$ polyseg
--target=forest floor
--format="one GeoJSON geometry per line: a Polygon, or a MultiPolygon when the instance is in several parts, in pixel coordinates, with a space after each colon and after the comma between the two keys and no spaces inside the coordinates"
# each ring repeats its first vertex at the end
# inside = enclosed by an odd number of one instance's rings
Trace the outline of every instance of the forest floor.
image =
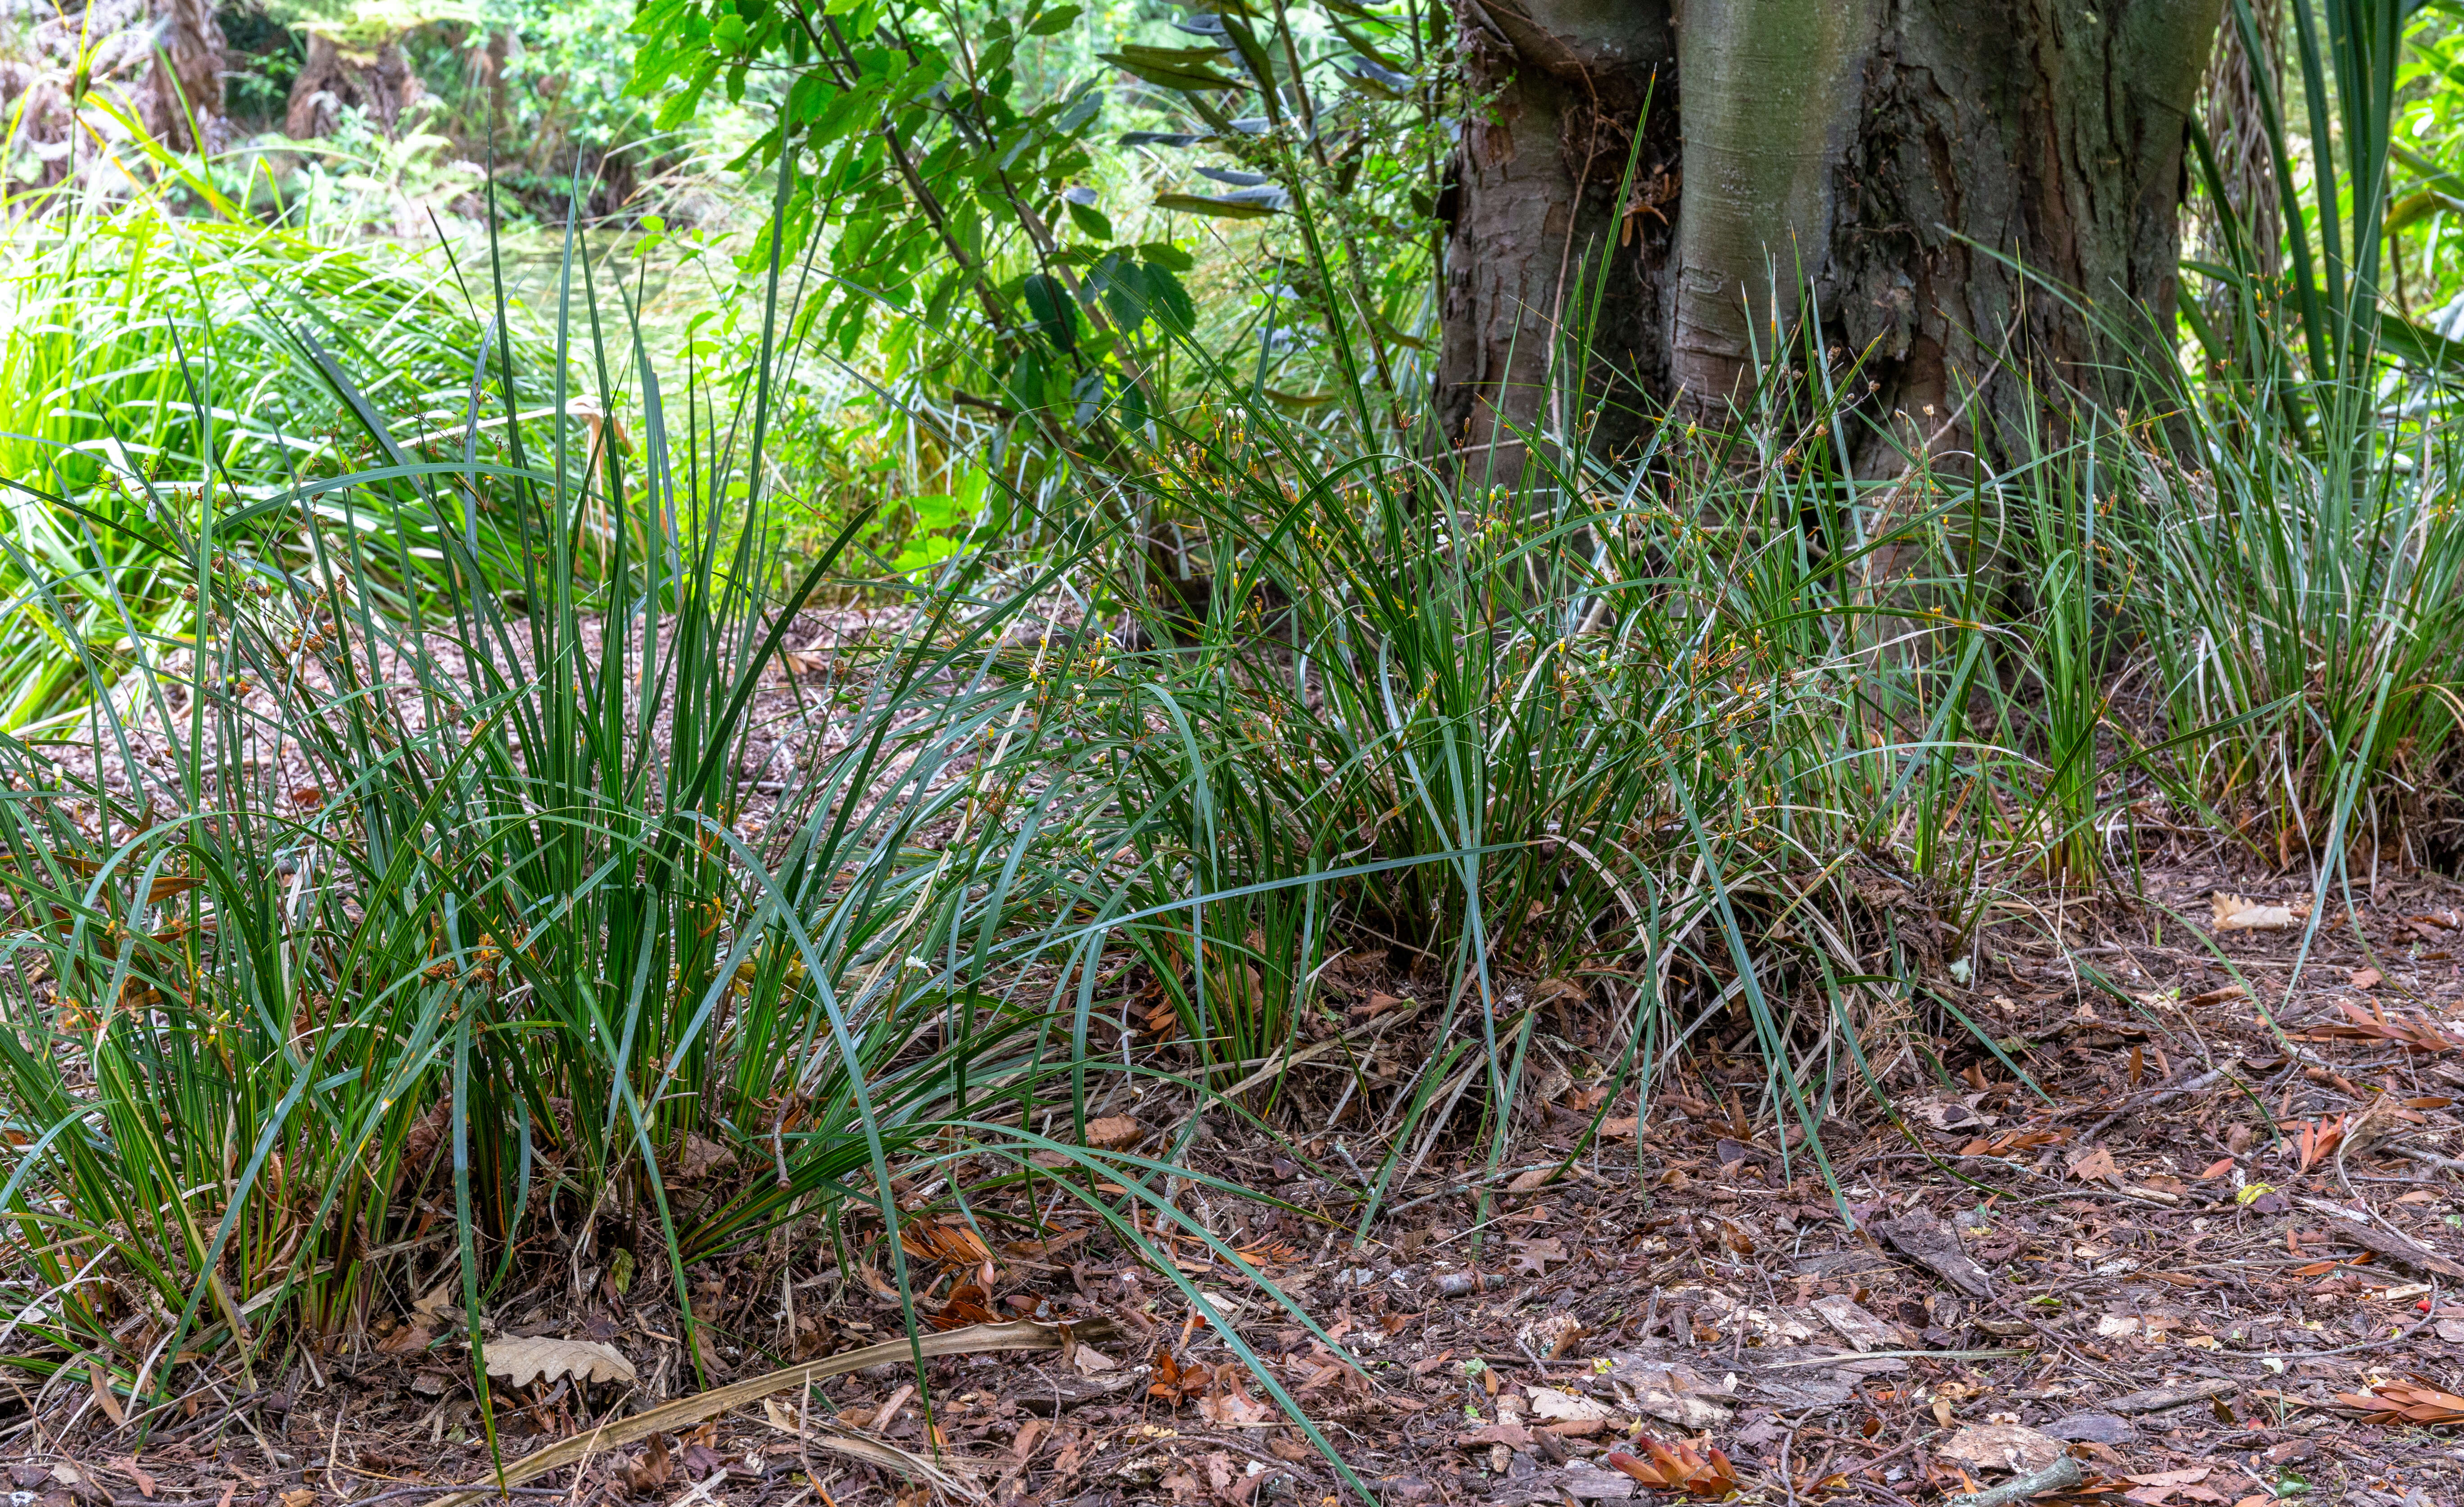
{"type": "MultiPolygon", "coordinates": [[[[2464,889],[2436,879],[2395,882],[2318,928],[2292,998],[2285,997],[2304,928],[2216,929],[2211,896],[2228,877],[2188,868],[2150,881],[2145,902],[2073,910],[2055,947],[2042,916],[1988,932],[1966,994],[2044,1097],[1989,1057],[1945,1064],[1931,1088],[1823,1128],[1853,1232],[1802,1146],[1744,1119],[1760,1069],[1709,1049],[1559,1180],[1486,1178],[1464,1157],[1397,1190],[1361,1246],[1349,1195],[1235,1124],[1198,1136],[1182,1166],[1276,1195],[1288,1211],[1183,1192],[1323,1328],[1331,1347],[1190,1241],[1177,1258],[1383,1503],[1550,1503],[1650,1497],[1911,1504],[2006,1481],[2067,1450],[2085,1478],[2059,1500],[2252,1507],[2283,1499],[2428,1507],[2464,1500],[2464,889]]],[[[989,1251],[954,1219],[910,1233],[916,1280],[944,1320],[1022,1315],[1112,1332],[1062,1352],[954,1355],[928,1363],[930,1418],[905,1362],[797,1387],[519,1486],[530,1499],[839,1507],[931,1497],[891,1451],[941,1454],[963,1499],[1109,1504],[1356,1500],[1173,1284],[1079,1215],[989,1251]]],[[[416,1313],[379,1321],[381,1335],[186,1403],[139,1448],[75,1387],[46,1387],[8,1466],[17,1507],[419,1502],[490,1475],[465,1355],[416,1313]]],[[[874,1266],[843,1281],[825,1238],[804,1232],[693,1273],[710,1384],[901,1336],[898,1304],[874,1266]]],[[[672,1302],[582,1279],[542,1281],[489,1318],[499,1333],[601,1340],[635,1362],[646,1399],[694,1391],[672,1302]]],[[[496,1395],[505,1455],[522,1456],[622,1409],[616,1391],[544,1381],[496,1395]]],[[[1517,1163],[1571,1148],[1599,1102],[1552,1079],[1540,1082],[1517,1163]]],[[[1155,1151],[1186,1113],[1157,1090],[1111,1120],[1111,1138],[1155,1151]]],[[[1339,1133],[1292,1147],[1302,1157],[1344,1156],[1339,1133]]],[[[1054,1206],[1021,1200],[1013,1229],[1027,1234],[1054,1206]]],[[[1382,993],[1334,977],[1359,1013],[1382,993]]]]}

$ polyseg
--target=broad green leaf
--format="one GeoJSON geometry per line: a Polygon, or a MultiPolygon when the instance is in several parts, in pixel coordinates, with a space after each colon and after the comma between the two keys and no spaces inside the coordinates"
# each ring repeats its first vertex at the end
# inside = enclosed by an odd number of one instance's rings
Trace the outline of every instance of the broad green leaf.
{"type": "Polygon", "coordinates": [[[1140,244],[1138,251],[1141,257],[1149,264],[1165,268],[1177,273],[1187,273],[1195,269],[1195,258],[1189,251],[1170,241],[1152,241],[1140,244]]]}
{"type": "Polygon", "coordinates": [[[1022,292],[1030,315],[1040,331],[1060,349],[1066,352],[1075,349],[1078,321],[1077,303],[1065,284],[1047,274],[1040,273],[1030,274],[1023,280],[1022,292]]]}
{"type": "Polygon", "coordinates": [[[1071,201],[1066,204],[1069,217],[1081,232],[1096,240],[1110,241],[1113,234],[1113,229],[1108,217],[1093,207],[1071,201]]]}

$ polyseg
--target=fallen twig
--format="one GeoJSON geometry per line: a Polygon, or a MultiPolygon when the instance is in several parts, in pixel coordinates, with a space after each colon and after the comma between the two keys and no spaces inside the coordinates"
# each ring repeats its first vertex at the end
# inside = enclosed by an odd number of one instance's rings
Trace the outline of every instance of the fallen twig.
{"type": "Polygon", "coordinates": [[[2091,1144],[2098,1135],[2127,1114],[2142,1112],[2170,1100],[2200,1091],[2226,1078],[2240,1061],[2238,1054],[2228,1054],[2223,1061],[2185,1081],[2156,1089],[2146,1099],[2135,1103],[2126,1103],[2106,1116],[2077,1138],[2080,1145],[2091,1144]]]}
{"type": "MultiPolygon", "coordinates": [[[[347,1501],[350,1507],[369,1507],[373,1504],[388,1500],[431,1494],[441,1491],[465,1491],[480,1495],[493,1496],[497,1494],[497,1488],[492,1483],[483,1482],[464,1487],[441,1487],[431,1484],[397,1487],[363,1497],[340,1499],[347,1501]]],[[[558,1496],[566,1495],[565,1488],[540,1488],[510,1486],[504,1490],[507,1496],[558,1496]]]]}
{"type": "Polygon", "coordinates": [[[2296,1195],[2298,1202],[2339,1222],[2330,1232],[2331,1237],[2360,1245],[2395,1263],[2428,1276],[2464,1281],[2464,1265],[2431,1250],[2399,1231],[2382,1227],[2361,1212],[2307,1195],[2296,1195]]]}
{"type": "Polygon", "coordinates": [[[1264,1066],[1219,1095],[1222,1100],[1236,1100],[1249,1089],[1280,1077],[1294,1067],[1332,1052],[1354,1045],[1418,1015],[1422,1007],[1421,1002],[1406,1001],[1408,1008],[1388,1011],[1350,1032],[1337,1035],[1297,1051],[1288,1050],[1270,1056],[1264,1066]]]}
{"type": "Polygon", "coordinates": [[[2390,1155],[2448,1170],[2464,1171],[2464,1160],[2446,1156],[2426,1149],[2388,1145],[2376,1147],[2374,1154],[2390,1155]]]}
{"type": "Polygon", "coordinates": [[[2154,1412],[2233,1393],[2242,1384],[2229,1378],[2216,1378],[2172,1387],[2165,1387],[2135,1392],[2104,1404],[2102,1411],[2124,1415],[2154,1412]]]}
{"type": "Polygon", "coordinates": [[[1943,1507],[2007,1507],[2044,1494],[2075,1488],[2083,1482],[2084,1474],[2077,1461],[2066,1453],[2037,1471],[2017,1476],[2003,1485],[1979,1492],[1948,1498],[1943,1507]]]}
{"type": "MultiPolygon", "coordinates": [[[[1039,1323],[1028,1320],[995,1325],[979,1324],[893,1341],[820,1359],[686,1397],[579,1434],[504,1466],[501,1481],[507,1487],[658,1433],[688,1428],[785,1388],[883,1364],[908,1361],[919,1350],[925,1358],[993,1351],[1061,1348],[1068,1339],[1103,1339],[1114,1332],[1110,1320],[1096,1319],[1073,1325],[1039,1323]]],[[[498,1492],[497,1484],[478,1488],[429,1488],[444,1492],[429,1507],[463,1507],[498,1492]]]]}
{"type": "Polygon", "coordinates": [[[1842,1352],[1767,1363],[1760,1369],[1780,1369],[1815,1365],[1847,1365],[1861,1361],[1896,1359],[1971,1360],[2012,1358],[2035,1354],[2033,1350],[2014,1348],[1991,1348],[1988,1349],[1947,1350],[1907,1349],[1842,1352]]]}

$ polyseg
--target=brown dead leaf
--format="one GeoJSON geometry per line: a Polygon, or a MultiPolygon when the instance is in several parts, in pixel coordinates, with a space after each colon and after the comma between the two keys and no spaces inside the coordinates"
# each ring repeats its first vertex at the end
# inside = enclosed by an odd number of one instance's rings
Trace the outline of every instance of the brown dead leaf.
{"type": "Polygon", "coordinates": [[[1512,1241],[1519,1253],[1515,1259],[1516,1270],[1546,1276],[1548,1262],[1562,1263],[1570,1259],[1560,1239],[1551,1236],[1512,1241]]]}
{"type": "Polygon", "coordinates": [[[1000,1321],[988,1306],[990,1297],[984,1288],[969,1281],[955,1288],[941,1308],[929,1318],[935,1329],[949,1330],[974,1323],[991,1323],[1000,1321]]]}
{"type": "Polygon", "coordinates": [[[1103,1117],[1087,1123],[1086,1144],[1099,1149],[1115,1150],[1124,1149],[1135,1144],[1143,1134],[1143,1128],[1133,1117],[1124,1115],[1103,1117]]]}
{"type": "Polygon", "coordinates": [[[2007,1156],[2050,1145],[2059,1144],[2067,1138],[2068,1131],[2014,1128],[1988,1137],[1980,1137],[1962,1148],[1961,1155],[2007,1156]]]}
{"type": "Polygon", "coordinates": [[[935,1261],[949,1268],[959,1270],[986,1265],[992,1261],[992,1253],[962,1218],[936,1223],[912,1222],[901,1225],[900,1243],[909,1255],[920,1260],[935,1261]]]}
{"type": "Polygon", "coordinates": [[[2363,1411],[2366,1422],[2386,1424],[2409,1423],[2420,1426],[2435,1426],[2464,1423],[2464,1398],[2420,1383],[2384,1382],[2375,1385],[2368,1392],[2337,1394],[2335,1402],[2363,1411]]]}
{"type": "Polygon", "coordinates": [[[1586,1396],[1545,1387],[1528,1387],[1532,1414],[1547,1424],[1598,1422],[1611,1418],[1611,1409],[1605,1405],[1586,1396]]]}
{"type": "Polygon", "coordinates": [[[414,1354],[426,1351],[435,1339],[439,1329],[427,1316],[419,1316],[407,1322],[400,1324],[378,1340],[375,1348],[385,1354],[414,1354]]]}
{"type": "Polygon", "coordinates": [[[2165,1507],[2171,1496],[2177,1494],[2198,1501],[2221,1503],[2227,1499],[2215,1491],[2196,1485],[2211,1474],[2211,1467],[2195,1467],[2168,1472],[2126,1474],[2122,1478],[2134,1484],[2133,1489],[2124,1494],[2124,1499],[2148,1507],[2165,1507]]]}
{"type": "Polygon", "coordinates": [[[2081,1152],[2069,1159],[2067,1167],[2070,1175],[2082,1181],[2103,1181],[2119,1183],[2123,1175],[2108,1147],[2099,1146],[2081,1152]]]}
{"type": "Polygon", "coordinates": [[[1182,1367],[1167,1347],[1159,1352],[1154,1365],[1149,1394],[1172,1404],[1203,1393],[1212,1384],[1212,1372],[1202,1366],[1182,1367]]]}
{"type": "Polygon", "coordinates": [[[1507,1190],[1511,1193],[1524,1193],[1533,1191],[1554,1181],[1560,1168],[1553,1167],[1529,1168],[1510,1181],[1507,1190]]]}
{"type": "Polygon", "coordinates": [[[95,1360],[88,1363],[88,1375],[95,1403],[110,1419],[115,1429],[125,1425],[125,1412],[108,1380],[108,1371],[102,1361],[95,1360]]]}
{"type": "Polygon", "coordinates": [[[1363,1019],[1372,1019],[1383,1014],[1406,1006],[1410,1001],[1391,994],[1373,991],[1366,1001],[1353,1007],[1349,1013],[1363,1019]]]}
{"type": "Polygon", "coordinates": [[[1267,1438],[1267,1449],[1276,1458],[1294,1463],[1311,1461],[1318,1457],[1316,1450],[1302,1439],[1294,1438],[1287,1431],[1279,1431],[1267,1438]]]}
{"type": "Polygon", "coordinates": [[[590,1382],[633,1381],[637,1373],[632,1364],[619,1351],[605,1343],[535,1337],[500,1340],[486,1346],[483,1353],[487,1374],[519,1387],[537,1380],[554,1380],[569,1377],[590,1382]]]}
{"type": "Polygon", "coordinates": [[[143,1496],[151,1498],[158,1495],[158,1484],[155,1478],[139,1465],[133,1457],[118,1457],[109,1462],[112,1468],[127,1475],[138,1488],[143,1496]]]}
{"type": "Polygon", "coordinates": [[[1639,1117],[1617,1117],[1604,1120],[1598,1133],[1606,1139],[1627,1139],[1635,1136],[1639,1129],[1639,1117]]]}
{"type": "Polygon", "coordinates": [[[1738,1488],[1734,1468],[1723,1452],[1713,1447],[1705,1458],[1685,1443],[1666,1444],[1645,1437],[1636,1441],[1642,1452],[1641,1457],[1623,1448],[1613,1449],[1604,1458],[1605,1465],[1646,1486],[1685,1491],[1688,1495],[1709,1497],[1726,1496],[1738,1488]]]}
{"type": "Polygon", "coordinates": [[[1303,1254],[1300,1249],[1289,1241],[1268,1239],[1249,1246],[1237,1248],[1235,1254],[1243,1260],[1253,1266],[1265,1267],[1287,1264],[1300,1258],[1303,1254]]]}
{"type": "Polygon", "coordinates": [[[2226,1156],[2211,1164],[2198,1174],[2198,1181],[2210,1181],[2228,1175],[2237,1164],[2237,1157],[2226,1156]]]}
{"type": "Polygon", "coordinates": [[[653,1432],[648,1439],[640,1458],[626,1465],[624,1472],[625,1485],[633,1496],[647,1495],[667,1484],[673,1474],[673,1468],[665,1434],[653,1432]]]}
{"type": "Polygon", "coordinates": [[[717,1142],[697,1133],[689,1133],[674,1161],[673,1174],[681,1180],[697,1180],[716,1175],[737,1167],[737,1159],[734,1152],[717,1142]]]}
{"type": "Polygon", "coordinates": [[[1047,1420],[1041,1418],[1030,1418],[1021,1425],[1013,1440],[1012,1452],[1016,1460],[1023,1464],[1032,1458],[1036,1445],[1051,1426],[1047,1420]]]}
{"type": "Polygon", "coordinates": [[[1815,1299],[1811,1305],[1814,1312],[1837,1331],[1859,1351],[1896,1347],[1902,1343],[1900,1336],[1846,1294],[1834,1294],[1815,1299]]]}
{"type": "Polygon", "coordinates": [[[1220,1389],[1199,1401],[1198,1410],[1209,1423],[1225,1428],[1257,1428],[1280,1421],[1275,1410],[1248,1397],[1232,1367],[1226,1367],[1226,1375],[1220,1380],[1220,1389]]]}
{"type": "Polygon", "coordinates": [[[2348,975],[2351,987],[2362,990],[2372,990],[2384,981],[2384,975],[2374,968],[2364,968],[2353,972],[2348,975]]]}
{"type": "Polygon", "coordinates": [[[2367,1011],[2352,1000],[2340,1000],[2337,1006],[2345,1018],[2343,1023],[2326,1025],[2297,1035],[2297,1039],[2359,1039],[2389,1041],[2406,1046],[2409,1050],[2434,1055],[2464,1048],[2464,1039],[2453,1037],[2426,1018],[2393,1019],[2374,1003],[2367,1011]]]}
{"type": "MultiPolygon", "coordinates": [[[[1091,1346],[1080,1343],[1070,1347],[1069,1362],[1073,1368],[1085,1375],[1096,1375],[1116,1369],[1119,1362],[1091,1346]]],[[[1165,1361],[1171,1359],[1167,1351],[1165,1361]]]]}
{"type": "Polygon", "coordinates": [[[2051,1463],[2064,1452],[2064,1444],[2045,1433],[2014,1424],[1985,1424],[1967,1426],[1934,1448],[1936,1454],[1967,1466],[2020,1473],[2035,1470],[2051,1463]]]}
{"type": "Polygon", "coordinates": [[[2345,1130],[2345,1116],[2322,1117],[2287,1127],[2299,1130],[2296,1140],[2299,1170],[2306,1173],[2323,1157],[2331,1154],[2343,1138],[2345,1130]]]}
{"type": "Polygon", "coordinates": [[[2299,906],[2265,905],[2243,896],[2216,890],[2211,896],[2214,928],[2219,930],[2255,929],[2284,929],[2295,927],[2308,908],[2306,901],[2299,906]]]}
{"type": "Polygon", "coordinates": [[[1466,1449],[1480,1449],[1502,1445],[1512,1450],[1529,1452],[1533,1447],[1530,1431],[1521,1424],[1494,1423],[1456,1435],[1456,1447],[1466,1449]]]}
{"type": "Polygon", "coordinates": [[[1934,1096],[1907,1102],[1900,1105],[1903,1113],[1939,1131],[1973,1134],[1992,1127],[1996,1123],[1995,1117],[1979,1113],[1975,1105],[1987,1096],[1977,1093],[1959,1098],[1934,1096]]]}
{"type": "Polygon", "coordinates": [[[2123,1478],[2137,1485],[2147,1486],[2175,1486],[2199,1482],[2207,1478],[2211,1473],[2211,1467],[2200,1466],[2166,1472],[2125,1474],[2123,1478]]]}

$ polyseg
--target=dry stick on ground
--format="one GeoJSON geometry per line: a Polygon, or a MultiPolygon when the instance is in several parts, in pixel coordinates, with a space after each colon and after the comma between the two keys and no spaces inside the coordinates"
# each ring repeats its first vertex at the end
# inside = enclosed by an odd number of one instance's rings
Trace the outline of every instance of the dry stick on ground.
{"type": "Polygon", "coordinates": [[[2142,1103],[2127,1104],[2104,1117],[2078,1138],[2079,1144],[2086,1145],[2126,1114],[2143,1112],[2167,1101],[2200,1091],[2226,1078],[2240,1061],[2238,1053],[2230,1053],[2222,1062],[2184,1081],[2155,1090],[2142,1103]]]}
{"type": "MultiPolygon", "coordinates": [[[[1090,1340],[1110,1337],[1113,1327],[1109,1320],[1097,1319],[1074,1325],[1040,1323],[1028,1321],[994,1325],[979,1324],[921,1336],[914,1342],[895,1340],[799,1365],[671,1402],[573,1437],[505,1465],[501,1479],[507,1487],[583,1460],[594,1452],[620,1448],[656,1433],[693,1426],[785,1388],[883,1364],[909,1361],[917,1350],[926,1358],[994,1351],[1062,1348],[1070,1339],[1090,1340]]],[[[430,1488],[444,1493],[429,1507],[465,1507],[497,1491],[492,1483],[471,1488],[430,1488]]]]}
{"type": "Polygon", "coordinates": [[[2361,1246],[2391,1262],[2435,1279],[2464,1280],[2464,1265],[2437,1253],[2381,1220],[2374,1224],[2359,1211],[2305,1195],[2295,1195],[2298,1202],[2337,1221],[2329,1233],[2331,1237],[2361,1246]]]}
{"type": "Polygon", "coordinates": [[[2464,1171],[2464,1160],[2445,1156],[2425,1149],[2389,1145],[2378,1148],[2379,1154],[2392,1155],[2424,1165],[2452,1170],[2464,1171]]]}
{"type": "Polygon", "coordinates": [[[2172,1387],[2164,1387],[2132,1393],[2104,1404],[2101,1410],[2122,1415],[2153,1412],[2233,1393],[2244,1384],[2232,1378],[2216,1378],[2172,1387]]]}
{"type": "Polygon", "coordinates": [[[2076,1460],[2065,1454],[2037,1471],[2017,1476],[2001,1486],[1972,1494],[1949,1498],[1944,1507],[2009,1507],[2037,1496],[2077,1487],[2083,1481],[2083,1473],[2076,1460]]]}

